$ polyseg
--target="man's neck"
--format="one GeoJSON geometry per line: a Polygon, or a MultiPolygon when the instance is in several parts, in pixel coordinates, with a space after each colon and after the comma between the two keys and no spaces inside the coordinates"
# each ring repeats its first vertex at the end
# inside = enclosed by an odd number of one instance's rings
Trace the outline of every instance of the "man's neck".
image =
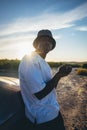
{"type": "Polygon", "coordinates": [[[37,50],[36,51],[44,60],[46,57],[46,53],[43,53],[37,50]]]}

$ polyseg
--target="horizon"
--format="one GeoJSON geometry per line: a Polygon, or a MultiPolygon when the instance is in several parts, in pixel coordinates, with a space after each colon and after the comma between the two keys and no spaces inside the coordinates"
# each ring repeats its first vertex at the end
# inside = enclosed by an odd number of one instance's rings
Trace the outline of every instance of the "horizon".
{"type": "Polygon", "coordinates": [[[37,1],[33,0],[11,0],[5,1],[7,0],[1,0],[0,3],[0,59],[13,59],[13,60],[17,59],[21,60],[24,55],[29,54],[34,50],[33,44],[32,44],[34,40],[37,36],[38,31],[42,29],[48,29],[52,31],[53,37],[56,41],[56,45],[55,49],[54,49],[47,54],[46,61],[49,62],[86,62],[87,60],[87,0],[65,0],[57,0],[59,1],[54,0],[50,0],[50,2],[46,0],[42,1],[38,0],[37,1]]]}
{"type": "MultiPolygon", "coordinates": [[[[50,62],[55,63],[87,63],[87,61],[46,61],[48,62],[52,63],[50,62]]],[[[3,60],[11,60],[9,61],[13,60],[17,60],[21,61],[21,59],[16,59],[18,58],[13,59],[5,58],[4,59],[0,59],[0,61],[3,60]]]]}

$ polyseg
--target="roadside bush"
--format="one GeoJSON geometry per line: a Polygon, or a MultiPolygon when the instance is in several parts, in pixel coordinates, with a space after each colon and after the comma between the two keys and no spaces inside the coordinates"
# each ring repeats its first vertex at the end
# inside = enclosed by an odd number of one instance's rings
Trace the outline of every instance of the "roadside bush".
{"type": "Polygon", "coordinates": [[[77,74],[80,75],[87,76],[87,69],[82,68],[78,68],[77,70],[77,74]]]}
{"type": "Polygon", "coordinates": [[[0,70],[17,70],[20,62],[20,60],[14,59],[16,60],[3,59],[1,59],[0,62],[0,70]]]}
{"type": "Polygon", "coordinates": [[[60,62],[49,62],[47,63],[51,66],[49,67],[53,67],[57,68],[64,63],[60,62]]]}
{"type": "Polygon", "coordinates": [[[83,66],[82,67],[87,69],[87,63],[83,64],[83,66]]]}

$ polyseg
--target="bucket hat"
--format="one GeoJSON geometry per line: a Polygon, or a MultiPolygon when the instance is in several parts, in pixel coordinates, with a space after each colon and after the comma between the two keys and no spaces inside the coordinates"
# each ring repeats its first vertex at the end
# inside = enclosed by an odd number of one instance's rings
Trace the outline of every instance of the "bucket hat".
{"type": "Polygon", "coordinates": [[[34,48],[37,48],[38,44],[38,42],[41,38],[42,37],[49,37],[52,41],[52,45],[53,45],[51,50],[55,48],[56,44],[56,42],[52,35],[51,31],[49,30],[40,30],[38,33],[36,38],[33,43],[34,48]]]}

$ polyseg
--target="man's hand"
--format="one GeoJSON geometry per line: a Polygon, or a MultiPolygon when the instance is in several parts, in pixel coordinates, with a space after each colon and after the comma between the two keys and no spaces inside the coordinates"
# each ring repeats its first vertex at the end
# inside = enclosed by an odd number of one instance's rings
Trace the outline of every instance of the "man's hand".
{"type": "Polygon", "coordinates": [[[60,76],[62,77],[66,76],[72,71],[72,67],[68,65],[62,65],[61,67],[60,65],[59,72],[60,76]]]}

